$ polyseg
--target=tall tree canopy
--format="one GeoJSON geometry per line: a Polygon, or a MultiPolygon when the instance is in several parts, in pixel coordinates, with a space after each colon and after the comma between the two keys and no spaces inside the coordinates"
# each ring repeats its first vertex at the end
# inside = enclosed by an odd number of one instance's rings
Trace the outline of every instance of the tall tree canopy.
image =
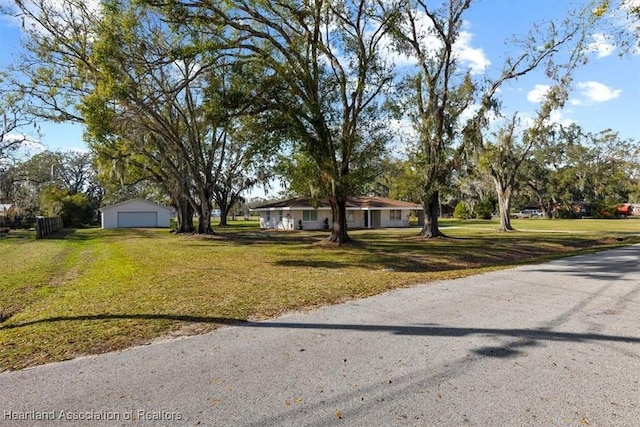
{"type": "Polygon", "coordinates": [[[456,166],[460,166],[465,140],[461,137],[466,134],[466,141],[475,140],[474,150],[481,146],[482,133],[490,129],[488,114],[500,115],[500,103],[494,97],[503,84],[523,76],[545,65],[547,73],[555,73],[557,67],[551,61],[564,45],[575,39],[580,39],[584,29],[586,14],[582,11],[560,23],[551,22],[546,26],[534,26],[523,39],[514,41],[511,46],[515,48],[515,55],[506,59],[498,77],[480,80],[467,65],[462,62],[456,50],[465,16],[469,9],[477,3],[471,0],[451,0],[433,3],[419,0],[401,1],[400,15],[393,32],[396,49],[416,62],[414,70],[403,82],[407,110],[415,131],[412,158],[421,173],[422,198],[425,214],[425,223],[421,233],[424,237],[437,237],[443,235],[438,227],[439,203],[439,193],[450,184],[451,174],[456,166]],[[462,118],[471,111],[475,111],[473,119],[465,124],[462,118]]]}
{"type": "Polygon", "coordinates": [[[111,0],[100,2],[99,7],[92,8],[84,2],[65,0],[55,3],[38,0],[32,2],[17,2],[16,16],[24,20],[27,36],[26,53],[14,67],[15,75],[28,76],[23,82],[17,76],[13,83],[22,95],[34,101],[29,113],[48,120],[83,122],[87,127],[87,137],[91,148],[99,154],[99,164],[115,173],[101,175],[124,178],[124,173],[155,182],[165,190],[178,210],[182,231],[193,230],[191,219],[194,210],[200,216],[198,232],[211,233],[210,216],[214,194],[232,194],[233,198],[255,180],[241,177],[251,155],[259,151],[248,148],[253,141],[241,138],[230,138],[229,131],[233,121],[248,111],[252,75],[248,78],[225,57],[218,55],[214,38],[204,39],[184,26],[172,26],[150,8],[135,2],[111,0]]]}
{"type": "Polygon", "coordinates": [[[443,186],[447,185],[452,166],[449,162],[449,153],[457,138],[456,129],[459,118],[473,100],[474,87],[469,72],[464,70],[455,54],[455,45],[459,37],[465,11],[471,6],[471,0],[454,0],[437,5],[417,0],[401,1],[400,18],[396,23],[393,33],[398,51],[414,59],[416,68],[403,82],[407,111],[415,130],[416,140],[413,145],[412,159],[420,173],[421,198],[425,214],[425,224],[420,234],[427,237],[438,237],[442,235],[438,226],[439,204],[439,194],[443,186]]]}
{"type": "Polygon", "coordinates": [[[240,0],[216,5],[205,1],[170,2],[167,16],[208,29],[210,34],[219,35],[222,27],[227,48],[234,50],[236,59],[257,64],[270,72],[281,90],[268,93],[270,108],[278,113],[288,142],[311,161],[319,195],[328,196],[331,205],[333,222],[330,240],[339,243],[349,242],[346,220],[346,199],[357,191],[372,162],[379,157],[385,143],[379,97],[391,82],[390,68],[381,58],[381,44],[392,15],[384,13],[377,1],[361,0],[292,2],[288,0],[267,0],[249,1],[240,0]]]}
{"type": "Polygon", "coordinates": [[[486,167],[492,172],[507,230],[509,198],[517,171],[532,147],[549,136],[549,113],[564,102],[579,55],[584,28],[609,9],[608,3],[596,0],[564,21],[536,25],[519,40],[511,41],[512,53],[493,77],[484,70],[474,70],[460,58],[458,49],[467,12],[479,2],[472,0],[443,0],[434,3],[421,0],[269,0],[214,2],[202,0],[102,0],[97,8],[79,0],[37,1],[16,1],[16,16],[25,21],[27,54],[11,70],[28,78],[11,80],[24,99],[33,100],[28,113],[50,120],[81,122],[86,125],[87,139],[102,170],[100,176],[135,185],[148,181],[168,195],[179,213],[180,231],[193,231],[193,212],[199,216],[197,232],[210,233],[213,203],[225,213],[258,178],[267,175],[265,159],[279,150],[285,160],[279,169],[295,179],[294,185],[318,198],[328,197],[332,210],[331,242],[347,243],[346,197],[368,192],[419,198],[425,208],[425,224],[420,234],[427,237],[442,236],[438,223],[440,200],[454,178],[464,176],[463,161],[468,154],[483,154],[486,167]],[[537,123],[521,138],[513,120],[505,119],[498,95],[500,87],[540,68],[552,79],[551,103],[542,105],[537,123]],[[400,111],[411,121],[415,136],[404,164],[393,164],[384,158],[391,136],[387,115],[400,111]],[[376,181],[376,174],[386,167],[410,177],[409,182],[376,181]],[[399,79],[395,77],[391,50],[410,58],[399,79]],[[386,108],[399,99],[399,106],[386,108]]]}

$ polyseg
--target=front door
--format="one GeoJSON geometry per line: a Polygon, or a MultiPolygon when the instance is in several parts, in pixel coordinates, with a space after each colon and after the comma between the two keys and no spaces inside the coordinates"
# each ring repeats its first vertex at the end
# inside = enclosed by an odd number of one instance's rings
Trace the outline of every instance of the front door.
{"type": "Polygon", "coordinates": [[[381,226],[381,211],[373,211],[371,212],[372,216],[372,228],[380,228],[381,226]]]}

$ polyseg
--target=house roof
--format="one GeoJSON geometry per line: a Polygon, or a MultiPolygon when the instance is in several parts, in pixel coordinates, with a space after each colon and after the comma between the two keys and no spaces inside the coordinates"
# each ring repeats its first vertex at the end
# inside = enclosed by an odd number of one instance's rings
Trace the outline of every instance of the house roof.
{"type": "Polygon", "coordinates": [[[114,208],[120,207],[124,205],[129,204],[133,202],[140,202],[159,208],[170,210],[172,210],[172,208],[152,202],[151,201],[140,198],[135,198],[137,199],[132,199],[111,205],[100,208],[101,211],[108,210],[114,208]]]}
{"type": "Polygon", "coordinates": [[[8,211],[13,205],[14,204],[6,203],[2,203],[4,204],[0,204],[0,211],[8,211]]]}
{"type": "MultiPolygon", "coordinates": [[[[353,196],[347,198],[346,206],[348,210],[379,210],[404,209],[423,210],[422,205],[413,203],[401,201],[380,197],[359,197],[353,196]]],[[[310,197],[299,197],[286,200],[261,205],[251,209],[251,211],[293,210],[320,209],[330,209],[329,198],[321,199],[315,205],[310,197]]]]}

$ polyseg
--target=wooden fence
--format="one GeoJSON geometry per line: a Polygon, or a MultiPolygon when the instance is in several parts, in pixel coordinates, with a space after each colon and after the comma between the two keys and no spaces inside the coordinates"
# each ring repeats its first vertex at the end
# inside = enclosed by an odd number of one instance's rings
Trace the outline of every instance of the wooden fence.
{"type": "Polygon", "coordinates": [[[38,216],[36,219],[36,238],[39,239],[43,238],[63,228],[63,223],[61,217],[47,217],[38,216]]]}

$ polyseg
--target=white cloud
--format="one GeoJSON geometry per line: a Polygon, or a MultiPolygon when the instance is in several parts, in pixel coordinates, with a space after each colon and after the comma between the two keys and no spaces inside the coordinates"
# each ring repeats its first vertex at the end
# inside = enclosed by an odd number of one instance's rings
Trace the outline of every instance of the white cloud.
{"type": "Polygon", "coordinates": [[[457,43],[453,46],[457,57],[462,60],[462,62],[469,65],[472,73],[479,74],[485,71],[491,63],[489,59],[486,56],[483,49],[479,48],[475,48],[470,45],[473,38],[473,34],[466,31],[461,31],[457,43]]]}
{"type": "MultiPolygon", "coordinates": [[[[459,127],[458,131],[462,132],[462,130],[469,120],[475,118],[477,114],[481,107],[481,105],[476,103],[470,105],[462,112],[460,116],[458,125],[459,127]]],[[[498,116],[494,110],[490,110],[490,111],[486,113],[486,119],[488,124],[488,128],[492,128],[494,124],[498,122],[504,118],[502,116],[498,116]]]]}
{"type": "Polygon", "coordinates": [[[397,155],[403,155],[410,151],[410,147],[418,140],[418,135],[412,123],[409,119],[403,119],[401,120],[391,120],[387,122],[388,128],[392,130],[393,137],[391,150],[397,155]]]}
{"type": "Polygon", "coordinates": [[[401,67],[406,66],[415,66],[417,62],[414,58],[402,53],[397,52],[390,37],[384,36],[380,43],[379,47],[383,58],[390,64],[401,67]]]}
{"type": "Polygon", "coordinates": [[[606,2],[607,6],[606,13],[601,21],[600,25],[611,38],[616,41],[617,47],[633,54],[640,55],[640,40],[637,36],[638,30],[638,21],[637,10],[640,10],[640,0],[620,0],[615,2],[606,2]]]}
{"type": "Polygon", "coordinates": [[[527,100],[532,103],[539,103],[543,101],[546,94],[551,86],[547,85],[536,84],[533,90],[529,91],[527,94],[527,100]]]}
{"type": "Polygon", "coordinates": [[[583,105],[593,103],[605,102],[619,97],[622,91],[618,89],[614,89],[601,83],[594,81],[590,81],[586,82],[581,82],[576,85],[582,98],[575,99],[570,102],[574,105],[583,105]]]}
{"type": "MultiPolygon", "coordinates": [[[[416,11],[415,23],[417,35],[422,41],[421,45],[428,53],[433,52],[440,44],[439,40],[434,36],[430,34],[432,28],[432,24],[426,14],[416,11]]],[[[399,53],[395,48],[394,43],[389,36],[385,36],[382,41],[381,46],[381,50],[384,54],[388,62],[400,66],[413,66],[417,65],[417,61],[411,49],[409,54],[399,53]]],[[[410,33],[410,28],[404,28],[404,32],[410,33]]]]}
{"type": "Polygon", "coordinates": [[[46,150],[44,146],[40,141],[36,141],[29,139],[28,139],[24,141],[22,148],[26,150],[38,152],[42,152],[46,150]]]}
{"type": "Polygon", "coordinates": [[[596,33],[591,36],[592,41],[587,47],[588,52],[596,53],[598,58],[607,57],[615,52],[616,46],[610,42],[605,34],[601,33],[596,33]]]}
{"type": "MultiPolygon", "coordinates": [[[[453,47],[455,57],[459,60],[460,64],[468,66],[473,74],[478,74],[483,72],[491,63],[482,48],[473,47],[472,42],[474,35],[468,31],[461,31],[457,40],[453,47]]],[[[421,46],[428,55],[434,56],[442,44],[439,38],[432,34],[432,24],[430,20],[424,12],[416,11],[416,31],[421,40],[421,46]]],[[[412,55],[407,55],[403,53],[399,53],[394,49],[392,41],[387,37],[383,41],[381,47],[388,61],[398,66],[413,66],[417,64],[416,58],[412,55]]],[[[404,30],[408,33],[410,30],[407,28],[404,30]]]]}
{"type": "MultiPolygon", "coordinates": [[[[529,129],[533,128],[536,124],[536,113],[532,112],[527,112],[519,115],[520,120],[520,124],[517,129],[519,133],[523,133],[529,129]]],[[[571,119],[564,117],[564,114],[562,110],[553,110],[548,118],[545,122],[549,124],[557,124],[562,126],[567,127],[576,122],[571,119]]]]}
{"type": "Polygon", "coordinates": [[[571,119],[564,117],[563,112],[560,110],[555,110],[551,112],[551,114],[549,120],[552,123],[556,123],[566,127],[570,126],[570,125],[575,123],[575,121],[571,119]]]}
{"type": "Polygon", "coordinates": [[[4,142],[20,142],[15,151],[12,151],[10,157],[14,159],[26,159],[37,153],[45,152],[45,147],[41,142],[26,134],[22,133],[13,132],[4,135],[4,142]]]}
{"type": "MultiPolygon", "coordinates": [[[[72,22],[79,22],[82,16],[88,16],[94,18],[98,18],[101,13],[101,9],[100,0],[86,0],[82,1],[78,0],[71,1],[67,0],[58,0],[38,1],[28,0],[22,2],[24,8],[35,16],[39,16],[43,14],[49,15],[52,21],[62,24],[63,28],[70,27],[72,22]]],[[[12,25],[23,30],[28,29],[44,34],[48,34],[41,24],[35,20],[31,19],[26,15],[23,15],[19,18],[10,14],[2,17],[12,25]]],[[[17,12],[14,2],[9,0],[0,0],[0,6],[5,8],[13,12],[17,12]]]]}
{"type": "Polygon", "coordinates": [[[467,121],[475,117],[480,108],[480,104],[471,104],[461,113],[460,118],[460,125],[463,126],[467,123],[467,121]]]}
{"type": "MultiPolygon", "coordinates": [[[[622,0],[620,4],[620,7],[625,13],[630,14],[634,13],[634,12],[640,8],[640,0],[622,0]]],[[[633,20],[633,15],[628,15],[627,17],[630,21],[633,20]]]]}
{"type": "Polygon", "coordinates": [[[72,153],[79,154],[88,154],[92,151],[91,150],[85,147],[71,147],[66,149],[65,151],[72,153]]]}

